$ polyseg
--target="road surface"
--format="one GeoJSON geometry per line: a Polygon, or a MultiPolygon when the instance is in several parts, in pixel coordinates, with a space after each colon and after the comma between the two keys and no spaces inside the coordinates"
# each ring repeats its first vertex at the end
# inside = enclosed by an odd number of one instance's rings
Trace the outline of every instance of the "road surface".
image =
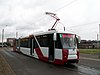
{"type": "Polygon", "coordinates": [[[0,54],[2,54],[2,55],[6,60],[11,67],[15,74],[18,75],[100,75],[100,61],[99,61],[100,59],[94,60],[90,58],[82,57],[84,56],[80,57],[80,61],[79,64],[69,64],[65,66],[55,65],[51,64],[38,60],[34,58],[29,57],[18,53],[14,52],[9,48],[2,48],[4,49],[0,49],[0,54]]]}

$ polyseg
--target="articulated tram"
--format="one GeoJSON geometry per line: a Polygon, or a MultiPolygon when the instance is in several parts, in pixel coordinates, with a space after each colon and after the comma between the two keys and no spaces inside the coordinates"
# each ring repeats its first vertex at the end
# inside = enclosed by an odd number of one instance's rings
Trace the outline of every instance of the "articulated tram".
{"type": "Polygon", "coordinates": [[[79,50],[77,48],[78,41],[79,41],[77,36],[76,34],[72,34],[63,32],[59,32],[55,30],[50,30],[50,31],[38,33],[31,35],[27,37],[16,39],[14,45],[15,43],[14,47],[14,51],[17,51],[30,56],[38,59],[41,60],[48,62],[50,62],[56,64],[60,64],[62,65],[66,63],[78,63],[79,59],[79,50]]]}

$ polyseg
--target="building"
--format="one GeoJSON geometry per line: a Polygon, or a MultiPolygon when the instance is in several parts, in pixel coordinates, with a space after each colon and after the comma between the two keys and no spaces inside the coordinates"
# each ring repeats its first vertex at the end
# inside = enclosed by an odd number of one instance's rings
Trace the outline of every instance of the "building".
{"type": "Polygon", "coordinates": [[[100,41],[94,40],[90,41],[92,40],[80,40],[82,41],[78,44],[78,48],[83,49],[100,49],[100,41]]]}
{"type": "Polygon", "coordinates": [[[14,42],[15,38],[7,38],[7,43],[9,43],[12,47],[13,45],[13,40],[14,42]]]}

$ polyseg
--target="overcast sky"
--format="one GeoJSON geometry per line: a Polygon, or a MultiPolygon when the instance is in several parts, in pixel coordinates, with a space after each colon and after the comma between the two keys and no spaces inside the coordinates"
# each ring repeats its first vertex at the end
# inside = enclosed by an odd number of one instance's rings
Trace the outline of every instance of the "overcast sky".
{"type": "Polygon", "coordinates": [[[45,15],[45,12],[52,12],[56,14],[60,19],[60,21],[62,24],[58,24],[57,26],[57,30],[63,30],[63,25],[66,27],[66,32],[74,33],[82,37],[80,38],[82,39],[91,40],[95,40],[97,39],[97,35],[99,32],[100,14],[100,0],[0,0],[0,42],[1,40],[1,32],[3,28],[5,31],[5,39],[10,37],[15,38],[16,36],[16,32],[18,32],[18,37],[24,36],[28,36],[28,35],[33,33],[34,32],[41,31],[45,31],[52,27],[52,26],[55,21],[54,19],[47,15],[45,15]]]}

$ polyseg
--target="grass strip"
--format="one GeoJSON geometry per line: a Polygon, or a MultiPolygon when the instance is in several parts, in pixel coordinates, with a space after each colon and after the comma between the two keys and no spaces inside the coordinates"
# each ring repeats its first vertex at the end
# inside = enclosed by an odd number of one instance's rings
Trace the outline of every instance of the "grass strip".
{"type": "Polygon", "coordinates": [[[100,54],[100,49],[79,49],[80,54],[81,53],[90,54],[100,54]]]}

